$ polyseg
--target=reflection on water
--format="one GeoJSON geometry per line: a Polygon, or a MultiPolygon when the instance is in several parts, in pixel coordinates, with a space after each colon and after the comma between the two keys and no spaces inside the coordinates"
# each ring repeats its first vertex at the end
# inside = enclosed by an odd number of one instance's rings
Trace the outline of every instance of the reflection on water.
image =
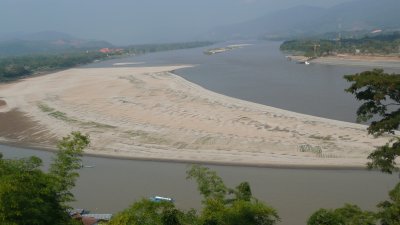
{"type": "MultiPolygon", "coordinates": [[[[252,190],[255,196],[276,208],[283,219],[282,224],[302,224],[311,213],[321,207],[340,207],[346,202],[358,204],[365,209],[373,209],[379,201],[387,198],[387,192],[392,189],[398,180],[395,176],[384,175],[380,173],[361,170],[327,170],[293,169],[280,169],[222,166],[209,166],[218,172],[229,186],[235,186],[242,181],[247,181],[251,184],[252,190]]],[[[74,190],[77,201],[72,203],[73,206],[86,208],[99,212],[117,212],[127,207],[136,200],[156,195],[167,196],[174,198],[178,207],[186,209],[193,208],[199,208],[201,199],[194,183],[185,179],[187,164],[113,159],[92,157],[84,157],[84,165],[95,165],[95,168],[85,168],[80,171],[80,177],[74,190]]],[[[6,158],[36,155],[44,159],[45,163],[49,163],[52,153],[4,146],[0,146],[0,150],[6,158]]]]}

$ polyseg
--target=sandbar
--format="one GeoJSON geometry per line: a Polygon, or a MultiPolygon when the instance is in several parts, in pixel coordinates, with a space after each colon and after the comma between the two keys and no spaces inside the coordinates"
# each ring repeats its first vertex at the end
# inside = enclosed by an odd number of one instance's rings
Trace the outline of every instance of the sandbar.
{"type": "Polygon", "coordinates": [[[369,55],[357,55],[343,54],[339,54],[334,56],[326,56],[314,58],[311,58],[303,56],[288,56],[286,57],[299,62],[303,62],[307,61],[311,63],[319,64],[332,65],[355,66],[361,67],[382,68],[400,69],[400,56],[391,56],[369,55]]]}
{"type": "Polygon", "coordinates": [[[364,167],[367,161],[367,157],[375,148],[387,142],[392,137],[386,136],[375,138],[367,134],[367,126],[301,114],[233,98],[209,91],[168,71],[189,67],[192,65],[175,65],[174,66],[152,67],[96,68],[77,68],[37,77],[29,78],[17,82],[0,85],[0,99],[6,103],[0,111],[0,125],[9,120],[9,126],[0,126],[0,137],[3,142],[16,142],[54,147],[56,140],[74,131],[80,131],[91,136],[91,146],[85,151],[89,154],[139,159],[231,164],[237,165],[330,167],[364,167]]]}

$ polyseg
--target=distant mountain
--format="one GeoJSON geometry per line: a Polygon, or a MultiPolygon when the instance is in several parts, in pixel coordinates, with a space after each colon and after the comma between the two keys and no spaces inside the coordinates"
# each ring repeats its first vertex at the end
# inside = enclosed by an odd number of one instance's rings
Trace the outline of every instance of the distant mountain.
{"type": "Polygon", "coordinates": [[[43,32],[29,33],[22,33],[22,32],[0,35],[0,56],[13,56],[29,54],[42,53],[52,53],[67,52],[76,51],[89,50],[107,47],[113,47],[113,45],[108,42],[104,41],[92,40],[87,40],[74,37],[68,34],[63,33],[54,31],[41,31],[43,32]]]}
{"type": "Polygon", "coordinates": [[[327,9],[307,6],[299,6],[269,14],[254,20],[228,26],[220,27],[210,32],[206,37],[217,39],[252,38],[262,37],[273,38],[285,38],[320,34],[329,32],[346,31],[375,30],[373,29],[394,30],[400,30],[400,13],[398,13],[400,6],[400,0],[357,0],[355,1],[343,3],[327,9]]]}
{"type": "Polygon", "coordinates": [[[77,39],[68,34],[56,31],[39,31],[41,32],[29,33],[21,32],[17,32],[0,35],[0,41],[15,40],[15,39],[19,40],[34,41],[53,41],[63,39],[68,40],[73,39],[77,39]]]}

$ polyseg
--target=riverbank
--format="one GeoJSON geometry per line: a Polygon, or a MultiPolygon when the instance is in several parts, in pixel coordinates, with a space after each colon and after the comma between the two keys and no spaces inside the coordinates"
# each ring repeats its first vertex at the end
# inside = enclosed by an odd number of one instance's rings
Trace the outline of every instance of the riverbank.
{"type": "Polygon", "coordinates": [[[241,48],[252,45],[253,44],[235,44],[233,45],[229,45],[225,47],[209,49],[205,51],[204,50],[204,54],[209,55],[211,55],[225,52],[241,48]]]}
{"type": "Polygon", "coordinates": [[[384,144],[390,137],[376,139],[367,135],[366,126],[305,115],[231,98],[207,90],[169,72],[191,65],[178,66],[119,68],[72,69],[45,76],[27,79],[14,83],[0,85],[0,97],[6,104],[0,108],[0,135],[4,141],[51,146],[55,146],[55,140],[77,129],[91,136],[92,143],[87,153],[96,155],[136,159],[193,162],[201,162],[213,164],[265,166],[351,168],[365,166],[367,156],[376,146],[384,144]],[[9,126],[3,126],[8,120],[9,126]]]}
{"type": "Polygon", "coordinates": [[[294,60],[298,62],[303,62],[307,61],[311,63],[330,65],[358,66],[362,66],[380,68],[387,68],[400,69],[400,56],[378,56],[358,55],[340,54],[335,56],[326,56],[314,58],[304,57],[306,56],[292,55],[286,57],[289,59],[294,60]]]}
{"type": "Polygon", "coordinates": [[[391,68],[400,69],[400,57],[396,56],[375,56],[353,55],[338,55],[336,56],[332,56],[320,57],[312,60],[313,63],[333,65],[339,65],[360,66],[364,66],[380,68],[391,68]]]}

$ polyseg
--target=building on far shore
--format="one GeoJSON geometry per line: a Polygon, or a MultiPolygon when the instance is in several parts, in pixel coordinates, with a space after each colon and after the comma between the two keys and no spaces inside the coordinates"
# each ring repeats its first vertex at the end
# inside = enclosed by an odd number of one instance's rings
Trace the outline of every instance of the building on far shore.
{"type": "Polygon", "coordinates": [[[80,221],[85,225],[96,225],[100,222],[107,222],[111,220],[112,214],[95,214],[89,213],[89,211],[88,210],[80,209],[72,209],[74,210],[69,210],[69,215],[74,219],[80,221]]]}
{"type": "Polygon", "coordinates": [[[99,52],[104,53],[122,53],[124,50],[120,48],[114,48],[116,49],[110,48],[103,48],[99,50],[99,52]]]}

